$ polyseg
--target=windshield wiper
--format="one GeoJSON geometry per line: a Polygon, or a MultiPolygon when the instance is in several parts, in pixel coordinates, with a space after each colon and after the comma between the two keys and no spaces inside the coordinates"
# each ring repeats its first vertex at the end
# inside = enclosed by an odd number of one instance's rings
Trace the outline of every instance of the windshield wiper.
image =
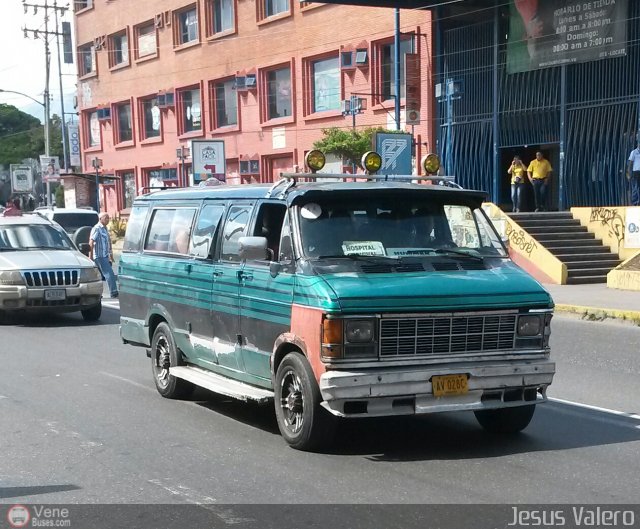
{"type": "Polygon", "coordinates": [[[365,256],[357,254],[335,254],[331,255],[320,255],[314,259],[328,259],[337,258],[350,259],[350,260],[367,262],[375,264],[381,260],[392,260],[396,262],[399,260],[395,257],[379,255],[381,256],[365,256]]]}
{"type": "Polygon", "coordinates": [[[454,255],[473,259],[481,261],[485,259],[479,255],[472,254],[467,251],[455,248],[439,248],[433,250],[433,252],[439,254],[443,255],[454,254],[454,255]]]}
{"type": "Polygon", "coordinates": [[[20,248],[8,247],[1,247],[0,250],[0,252],[5,251],[21,251],[24,250],[20,248]]]}
{"type": "Polygon", "coordinates": [[[42,249],[57,250],[68,250],[69,248],[62,247],[56,246],[48,246],[44,245],[42,246],[32,246],[26,247],[23,249],[30,250],[38,250],[42,249]]]}

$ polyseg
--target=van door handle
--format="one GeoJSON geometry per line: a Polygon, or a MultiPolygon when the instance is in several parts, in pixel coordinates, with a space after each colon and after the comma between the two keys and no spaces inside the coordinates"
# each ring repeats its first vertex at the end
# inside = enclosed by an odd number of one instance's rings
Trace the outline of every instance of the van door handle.
{"type": "Polygon", "coordinates": [[[188,263],[184,265],[184,270],[189,273],[190,273],[192,269],[192,265],[189,263],[188,263]]]}
{"type": "Polygon", "coordinates": [[[212,273],[213,277],[219,277],[225,274],[224,273],[224,272],[220,270],[214,270],[212,273]]]}
{"type": "Polygon", "coordinates": [[[237,275],[238,280],[245,280],[243,281],[253,280],[253,275],[245,273],[244,271],[237,271],[236,275],[237,275]]]}

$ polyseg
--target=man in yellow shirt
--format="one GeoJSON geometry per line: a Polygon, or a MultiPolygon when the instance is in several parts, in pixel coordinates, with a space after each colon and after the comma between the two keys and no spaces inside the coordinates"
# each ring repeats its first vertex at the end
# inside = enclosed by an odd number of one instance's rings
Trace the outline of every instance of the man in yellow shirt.
{"type": "Polygon", "coordinates": [[[530,162],[527,171],[528,177],[533,187],[535,200],[536,212],[546,210],[547,194],[551,178],[551,174],[553,170],[551,164],[543,156],[542,152],[538,151],[535,159],[530,162]]]}

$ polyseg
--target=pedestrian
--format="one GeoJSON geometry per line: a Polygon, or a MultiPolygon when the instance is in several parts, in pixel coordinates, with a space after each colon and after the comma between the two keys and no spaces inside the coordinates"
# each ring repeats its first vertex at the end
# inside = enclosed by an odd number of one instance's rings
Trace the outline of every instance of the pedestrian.
{"type": "Polygon", "coordinates": [[[627,177],[629,180],[631,191],[631,206],[640,206],[640,140],[639,140],[635,149],[630,154],[628,161],[628,166],[627,177]]]}
{"type": "Polygon", "coordinates": [[[544,158],[542,152],[538,151],[534,160],[531,161],[527,169],[528,178],[533,187],[535,203],[535,211],[545,211],[547,202],[547,195],[553,170],[551,165],[548,160],[544,158]]]}
{"type": "Polygon", "coordinates": [[[21,216],[22,214],[21,203],[20,198],[16,196],[12,196],[6,204],[6,208],[3,212],[3,216],[7,217],[12,216],[21,216]]]}
{"type": "Polygon", "coordinates": [[[526,168],[519,155],[515,155],[509,168],[508,173],[511,177],[511,186],[512,212],[519,212],[521,208],[521,201],[522,187],[524,184],[524,179],[526,171],[526,168]]]}
{"type": "Polygon", "coordinates": [[[113,256],[112,247],[109,233],[106,227],[110,219],[109,214],[105,212],[99,214],[99,222],[91,229],[89,244],[89,258],[93,260],[106,280],[110,291],[111,298],[118,298],[118,292],[115,275],[112,268],[113,256]]]}

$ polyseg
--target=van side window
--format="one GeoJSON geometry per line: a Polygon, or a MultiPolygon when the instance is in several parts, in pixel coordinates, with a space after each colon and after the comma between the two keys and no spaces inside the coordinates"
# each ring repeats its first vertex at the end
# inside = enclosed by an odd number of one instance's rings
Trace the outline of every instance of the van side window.
{"type": "Polygon", "coordinates": [[[174,209],[158,209],[153,211],[145,242],[144,249],[150,251],[167,252],[169,244],[169,236],[172,222],[175,211],[174,209]]]}
{"type": "Polygon", "coordinates": [[[251,204],[241,205],[231,207],[224,226],[222,242],[222,251],[221,260],[226,261],[239,262],[240,258],[238,254],[239,247],[238,242],[239,238],[245,235],[246,229],[252,208],[251,204]]]}
{"type": "Polygon", "coordinates": [[[263,203],[258,212],[253,233],[254,236],[265,237],[267,240],[267,247],[270,251],[269,259],[277,261],[279,256],[279,247],[283,223],[286,212],[286,206],[283,204],[267,203],[263,203]]]}
{"type": "Polygon", "coordinates": [[[176,253],[184,255],[188,253],[191,235],[191,231],[196,210],[194,209],[176,209],[172,221],[171,230],[169,238],[168,251],[171,253],[176,253]]]}
{"type": "Polygon", "coordinates": [[[148,211],[148,207],[134,206],[131,211],[127,224],[127,228],[125,238],[123,245],[123,252],[137,252],[140,250],[141,242],[141,237],[144,224],[148,211]]]}
{"type": "Polygon", "coordinates": [[[224,205],[207,205],[202,208],[191,240],[190,255],[199,258],[205,259],[211,255],[216,246],[211,242],[215,240],[215,236],[221,219],[224,212],[224,205]]]}

